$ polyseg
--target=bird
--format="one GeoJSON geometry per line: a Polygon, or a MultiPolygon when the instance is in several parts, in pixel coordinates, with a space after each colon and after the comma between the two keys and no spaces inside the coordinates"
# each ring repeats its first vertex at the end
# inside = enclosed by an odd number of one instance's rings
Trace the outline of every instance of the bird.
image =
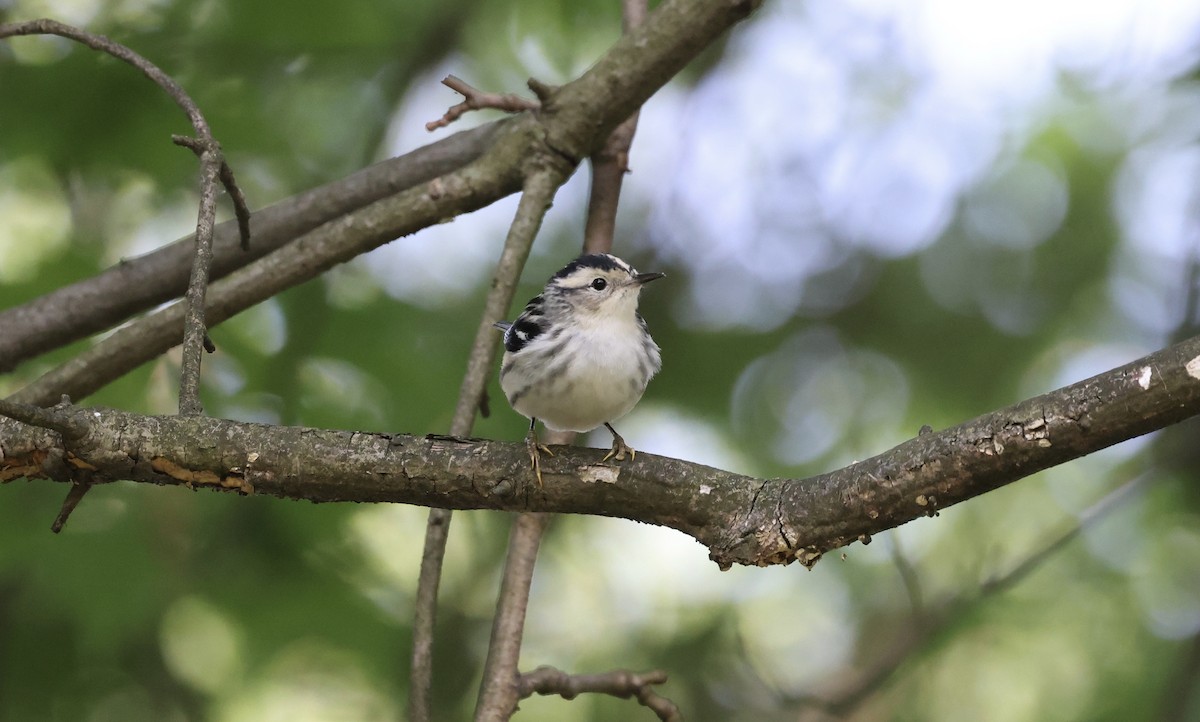
{"type": "Polygon", "coordinates": [[[530,300],[515,321],[493,324],[503,332],[504,353],[499,374],[500,385],[511,407],[531,421],[525,439],[536,481],[542,487],[540,452],[554,454],[537,440],[536,424],[539,419],[550,430],[584,432],[604,425],[614,437],[611,449],[603,460],[635,458],[636,454],[610,423],[628,414],[642,397],[650,380],[661,368],[661,354],[638,310],[640,292],[646,284],[664,277],[664,273],[640,273],[624,260],[605,252],[578,256],[551,277],[540,294],[530,300]]]}

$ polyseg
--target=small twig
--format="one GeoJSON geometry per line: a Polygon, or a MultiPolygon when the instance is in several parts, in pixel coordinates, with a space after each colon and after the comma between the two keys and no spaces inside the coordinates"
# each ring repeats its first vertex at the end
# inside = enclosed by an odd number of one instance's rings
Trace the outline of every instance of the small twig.
{"type": "MultiPolygon", "coordinates": [[[[72,513],[92,486],[85,478],[84,479],[73,484],[63,502],[59,513],[51,526],[52,533],[60,533],[72,513]]],[[[91,472],[82,471],[80,476],[86,476],[91,472]]]]}
{"type": "MultiPolygon", "coordinates": [[[[511,305],[520,276],[534,239],[556,191],[568,176],[568,169],[547,168],[527,179],[521,199],[497,266],[468,360],[450,430],[453,436],[469,436],[496,359],[498,340],[493,324],[504,316],[511,305]]],[[[409,689],[409,722],[427,722],[430,718],[430,692],[432,676],[432,650],[438,588],[451,518],[450,510],[432,509],[429,515],[415,605],[414,637],[409,689]]]]}
{"type": "MultiPolygon", "coordinates": [[[[624,175],[629,172],[628,162],[630,149],[636,132],[639,111],[635,111],[611,132],[602,149],[591,157],[591,187],[584,231],[584,253],[607,252],[611,250],[615,233],[617,212],[624,175]]],[[[644,20],[647,8],[646,0],[622,0],[624,33],[629,33],[644,20]]]]}
{"type": "Polygon", "coordinates": [[[468,112],[483,109],[496,109],[511,113],[517,113],[540,108],[540,103],[514,94],[503,93],[495,93],[480,91],[454,75],[448,75],[441,83],[463,95],[465,100],[449,108],[440,119],[426,123],[427,132],[449,125],[468,112]]]}
{"type": "MultiPolygon", "coordinates": [[[[509,720],[521,696],[513,683],[517,676],[529,586],[546,523],[541,515],[524,513],[517,517],[509,543],[496,614],[476,710],[476,721],[509,720]]],[[[636,113],[611,134],[602,153],[593,159],[593,178],[582,251],[586,253],[609,252],[612,246],[622,178],[626,170],[628,152],[636,127],[636,113]]],[[[627,0],[626,5],[626,32],[645,15],[645,0],[627,0]]],[[[667,707],[656,706],[660,698],[647,688],[642,688],[649,696],[643,703],[659,712],[660,708],[673,712],[675,716],[662,719],[678,719],[678,710],[667,701],[667,707]]],[[[549,435],[548,443],[573,443],[575,433],[549,435]]],[[[548,97],[547,89],[531,80],[530,86],[541,99],[548,97]]]]}
{"type": "Polygon", "coordinates": [[[431,700],[433,640],[442,567],[452,515],[450,510],[431,508],[427,519],[426,532],[414,606],[413,645],[410,674],[408,709],[408,722],[428,722],[431,718],[431,700]]]}
{"type": "MultiPolygon", "coordinates": [[[[243,251],[248,251],[250,247],[251,230],[250,232],[251,213],[244,193],[237,183],[231,167],[222,155],[219,173],[219,178],[234,206],[235,218],[239,230],[240,244],[243,251]]],[[[192,137],[181,135],[173,135],[172,139],[175,144],[191,149],[199,157],[203,153],[204,145],[192,137]]]]}
{"type": "Polygon", "coordinates": [[[521,697],[517,667],[529,597],[529,592],[541,537],[550,518],[547,514],[523,513],[516,516],[511,530],[499,598],[475,714],[475,722],[505,722],[510,719],[521,697]]]}
{"type": "Polygon", "coordinates": [[[518,682],[519,696],[523,699],[534,694],[547,695],[558,695],[569,700],[583,693],[599,693],[626,699],[634,696],[640,704],[651,709],[664,722],[681,722],[683,718],[677,706],[670,700],[657,694],[651,687],[666,683],[668,676],[666,672],[659,670],[638,674],[623,670],[615,670],[600,674],[586,675],[571,675],[550,666],[541,666],[533,671],[521,675],[518,682]]]}
{"type": "MultiPolygon", "coordinates": [[[[131,49],[106,37],[48,19],[41,19],[26,22],[0,25],[0,38],[15,36],[49,34],[68,38],[122,60],[136,68],[168,94],[188,117],[197,137],[189,147],[201,157],[200,188],[201,198],[196,230],[196,246],[187,298],[189,308],[185,322],[179,408],[181,414],[194,415],[202,412],[198,396],[200,365],[206,330],[204,323],[204,299],[212,257],[213,231],[215,223],[215,183],[218,176],[236,188],[231,171],[225,175],[220,170],[225,161],[208,125],[197,105],[176,81],[151,62],[131,49]]],[[[247,220],[243,231],[248,234],[248,212],[242,193],[238,190],[230,193],[241,206],[238,216],[247,220]]]]}
{"type": "Polygon", "coordinates": [[[203,414],[203,409],[199,396],[201,364],[207,331],[205,320],[205,299],[209,283],[209,276],[213,255],[212,246],[215,221],[215,183],[222,162],[219,147],[214,140],[211,145],[200,153],[201,165],[201,196],[197,223],[195,256],[187,290],[178,410],[180,415],[193,416],[203,414]]]}
{"type": "Polygon", "coordinates": [[[4,416],[29,425],[56,431],[68,440],[75,440],[84,437],[88,430],[88,424],[77,417],[68,413],[65,408],[44,408],[0,398],[0,415],[4,416]]]}

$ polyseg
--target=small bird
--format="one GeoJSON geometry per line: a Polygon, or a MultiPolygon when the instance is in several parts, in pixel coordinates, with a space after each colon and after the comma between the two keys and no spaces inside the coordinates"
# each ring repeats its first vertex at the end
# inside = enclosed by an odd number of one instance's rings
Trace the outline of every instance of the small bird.
{"type": "Polygon", "coordinates": [[[515,322],[499,322],[494,325],[504,331],[504,351],[499,382],[512,408],[531,420],[526,440],[537,483],[542,484],[539,452],[553,453],[538,441],[535,426],[538,419],[550,430],[586,432],[603,424],[613,435],[613,446],[604,459],[623,460],[636,454],[610,424],[632,410],[661,366],[660,350],[649,334],[645,321],[636,310],[643,285],[663,277],[664,273],[639,273],[626,262],[610,254],[588,254],[574,259],[550,278],[541,294],[530,300],[515,322]]]}

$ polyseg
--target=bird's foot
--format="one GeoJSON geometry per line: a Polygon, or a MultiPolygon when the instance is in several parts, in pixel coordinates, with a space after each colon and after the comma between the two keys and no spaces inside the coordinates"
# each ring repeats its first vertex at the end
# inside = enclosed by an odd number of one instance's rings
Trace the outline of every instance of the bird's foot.
{"type": "Polygon", "coordinates": [[[532,429],[526,437],[526,444],[531,462],[531,467],[533,471],[539,488],[543,488],[543,480],[540,465],[540,454],[543,452],[550,456],[554,456],[553,452],[546,446],[540,443],[535,432],[532,429]]]}
{"type": "Polygon", "coordinates": [[[623,438],[610,426],[608,427],[613,436],[613,443],[611,449],[601,461],[606,461],[612,459],[619,462],[625,460],[627,452],[632,461],[636,456],[636,450],[626,444],[623,438]]]}

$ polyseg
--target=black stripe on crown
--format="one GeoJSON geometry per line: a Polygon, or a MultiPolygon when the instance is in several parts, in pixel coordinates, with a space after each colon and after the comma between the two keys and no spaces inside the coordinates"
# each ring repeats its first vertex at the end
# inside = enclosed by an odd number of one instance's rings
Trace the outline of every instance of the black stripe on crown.
{"type": "Polygon", "coordinates": [[[581,269],[616,270],[630,271],[629,266],[619,259],[609,254],[586,254],[575,259],[552,276],[551,281],[566,277],[581,269]]]}

